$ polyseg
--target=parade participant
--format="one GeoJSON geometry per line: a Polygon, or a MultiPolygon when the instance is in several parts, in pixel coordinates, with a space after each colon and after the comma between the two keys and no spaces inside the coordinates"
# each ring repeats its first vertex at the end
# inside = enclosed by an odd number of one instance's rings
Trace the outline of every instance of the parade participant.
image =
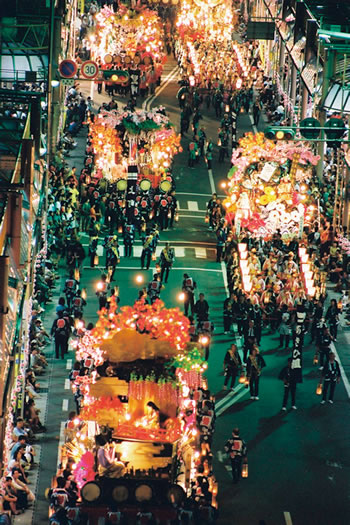
{"type": "Polygon", "coordinates": [[[177,199],[175,195],[175,191],[172,191],[169,197],[168,198],[170,212],[169,227],[173,229],[174,220],[178,220],[178,217],[176,216],[178,209],[178,203],[177,199]]]}
{"type": "Polygon", "coordinates": [[[212,229],[213,227],[213,213],[216,206],[217,196],[217,194],[213,192],[212,197],[208,202],[207,205],[207,215],[209,218],[209,229],[212,229]]]}
{"type": "Polygon", "coordinates": [[[143,247],[141,255],[141,269],[143,269],[145,264],[145,258],[146,260],[146,267],[147,271],[149,269],[151,260],[152,254],[155,250],[155,236],[153,233],[149,233],[146,237],[143,243],[143,247]]]}
{"type": "Polygon", "coordinates": [[[90,264],[91,268],[94,268],[95,266],[97,252],[99,237],[97,236],[91,236],[89,242],[88,252],[90,259],[90,264]]]}
{"type": "Polygon", "coordinates": [[[205,349],[205,360],[208,361],[209,357],[211,338],[212,340],[212,334],[214,330],[214,325],[208,318],[207,316],[199,321],[197,327],[197,332],[199,336],[198,340],[205,349]]]}
{"type": "Polygon", "coordinates": [[[287,304],[283,304],[281,314],[281,320],[279,328],[280,338],[280,342],[279,347],[282,348],[285,340],[285,349],[287,350],[289,346],[289,344],[291,333],[291,329],[290,325],[291,321],[291,316],[288,310],[287,304]]]}
{"type": "Polygon", "coordinates": [[[161,265],[160,281],[163,282],[163,278],[165,273],[165,277],[164,282],[167,283],[168,281],[169,272],[173,264],[175,257],[175,253],[174,248],[172,248],[168,242],[167,242],[160,255],[160,267],[161,265]]]}
{"type": "Polygon", "coordinates": [[[242,369],[242,362],[236,344],[231,344],[230,349],[226,353],[224,360],[224,372],[225,378],[224,385],[223,389],[226,390],[230,377],[231,379],[231,390],[234,391],[235,382],[238,374],[242,369]]]}
{"type": "Polygon", "coordinates": [[[339,310],[337,304],[337,300],[333,299],[332,298],[330,306],[328,308],[325,316],[325,320],[328,321],[331,336],[332,336],[334,341],[336,341],[339,321],[339,310]]]}
{"type": "Polygon", "coordinates": [[[208,172],[209,176],[212,176],[212,170],[213,152],[214,146],[211,140],[209,139],[207,142],[205,150],[205,158],[207,165],[208,172]]]}
{"type": "Polygon", "coordinates": [[[188,332],[190,336],[191,342],[197,341],[198,339],[198,337],[196,325],[193,317],[191,316],[188,317],[190,324],[188,330],[188,332]]]}
{"type": "Polygon", "coordinates": [[[266,364],[262,356],[260,355],[258,347],[254,345],[251,351],[247,361],[247,370],[246,368],[247,376],[249,380],[250,394],[251,395],[250,399],[255,400],[259,400],[259,382],[262,369],[266,366],[266,364]]]}
{"type": "Polygon", "coordinates": [[[252,107],[254,125],[257,126],[258,126],[260,118],[261,108],[262,110],[261,104],[258,98],[254,101],[253,108],[252,107]]]}
{"type": "MultiPolygon", "coordinates": [[[[247,319],[247,323],[244,323],[243,328],[244,341],[243,352],[244,355],[243,360],[246,364],[248,353],[252,351],[253,346],[257,343],[257,332],[254,319],[250,318],[247,319]]],[[[248,305],[245,306],[248,308],[248,305]]]]}
{"type": "Polygon", "coordinates": [[[119,253],[119,244],[117,238],[114,238],[112,244],[107,247],[106,254],[106,270],[110,277],[110,282],[114,280],[114,275],[117,264],[119,264],[120,260],[119,253]]]}
{"type": "Polygon", "coordinates": [[[328,388],[330,387],[330,391],[328,401],[332,405],[333,401],[336,384],[340,382],[341,375],[338,361],[335,360],[335,354],[332,352],[329,353],[329,359],[324,366],[322,370],[323,384],[323,396],[321,404],[325,404],[327,397],[328,388]]]}
{"type": "Polygon", "coordinates": [[[167,193],[160,198],[158,209],[158,218],[157,216],[159,226],[162,231],[164,230],[168,230],[168,221],[169,203],[167,197],[167,193]]]}
{"type": "Polygon", "coordinates": [[[194,314],[194,291],[197,286],[195,281],[186,272],[183,276],[184,278],[182,284],[182,290],[184,294],[184,310],[185,316],[188,316],[189,306],[191,307],[191,316],[195,315],[194,314]]]}
{"type": "Polygon", "coordinates": [[[195,139],[194,139],[189,143],[188,148],[189,154],[188,163],[188,167],[193,168],[194,168],[195,161],[197,160],[198,150],[198,145],[195,139]]]}
{"type": "Polygon", "coordinates": [[[232,436],[226,441],[224,448],[226,452],[230,457],[232,470],[233,483],[237,483],[241,477],[242,469],[242,461],[247,459],[247,449],[246,445],[244,441],[240,436],[240,432],[239,428],[234,428],[232,432],[232,436]]]}
{"type": "Polygon", "coordinates": [[[235,295],[231,292],[230,296],[225,299],[223,307],[223,318],[224,332],[226,335],[230,331],[233,319],[233,311],[235,299],[235,295]]]}
{"type": "Polygon", "coordinates": [[[73,301],[72,308],[73,306],[73,316],[76,318],[83,315],[83,307],[87,304],[84,298],[81,296],[82,292],[80,289],[78,289],[74,298],[73,301]]]}
{"type": "Polygon", "coordinates": [[[69,279],[66,279],[64,288],[63,292],[66,296],[66,298],[68,309],[70,309],[72,304],[72,301],[75,295],[79,285],[78,281],[74,278],[74,273],[71,269],[69,279]]]}
{"type": "Polygon", "coordinates": [[[99,308],[100,310],[107,305],[107,291],[109,288],[109,284],[107,281],[107,276],[104,274],[102,274],[100,280],[97,284],[97,290],[96,294],[99,300],[99,308]]]}
{"type": "Polygon", "coordinates": [[[221,220],[221,222],[216,232],[216,262],[221,262],[226,242],[227,238],[227,232],[223,222],[221,220]]]}
{"type": "Polygon", "coordinates": [[[313,313],[311,328],[311,342],[315,341],[318,326],[323,316],[323,311],[324,309],[322,301],[318,300],[314,308],[313,313]]]}
{"type": "Polygon", "coordinates": [[[69,338],[71,334],[71,329],[68,317],[64,315],[63,311],[58,312],[58,317],[54,321],[51,328],[51,336],[53,336],[55,341],[55,351],[56,359],[59,359],[60,354],[62,359],[64,359],[64,355],[68,350],[68,344],[69,338]]]}
{"type": "Polygon", "coordinates": [[[333,339],[327,326],[323,324],[317,333],[316,340],[316,346],[318,350],[320,358],[319,366],[320,364],[320,370],[323,368],[324,362],[329,360],[330,350],[330,346],[333,339]]]}
{"type": "Polygon", "coordinates": [[[132,223],[129,223],[125,224],[123,229],[124,251],[124,256],[127,257],[131,257],[132,255],[132,249],[135,237],[135,227],[132,223]]]}
{"type": "Polygon", "coordinates": [[[290,393],[291,395],[291,401],[292,409],[295,410],[297,409],[296,404],[296,389],[297,383],[296,379],[295,370],[291,368],[292,362],[292,358],[288,358],[288,364],[281,371],[278,377],[284,382],[284,394],[283,398],[282,411],[287,411],[287,402],[290,393]]]}
{"type": "Polygon", "coordinates": [[[148,284],[147,291],[147,295],[149,296],[151,304],[152,304],[159,298],[162,285],[160,280],[157,274],[154,274],[153,277],[152,281],[148,284]]]}
{"type": "Polygon", "coordinates": [[[197,321],[199,322],[204,321],[208,319],[209,309],[209,307],[208,303],[205,299],[205,297],[203,293],[199,293],[199,298],[195,304],[194,309],[194,311],[197,316],[197,321]]]}

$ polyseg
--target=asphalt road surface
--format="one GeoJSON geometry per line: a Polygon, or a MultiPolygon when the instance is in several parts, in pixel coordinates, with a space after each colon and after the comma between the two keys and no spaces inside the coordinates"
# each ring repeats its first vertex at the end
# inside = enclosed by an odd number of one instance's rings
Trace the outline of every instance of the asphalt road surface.
{"type": "MultiPolygon", "coordinates": [[[[262,353],[267,365],[262,374],[259,401],[251,401],[247,389],[240,385],[234,394],[223,390],[223,357],[231,342],[241,343],[235,334],[224,335],[222,320],[222,307],[226,294],[224,265],[215,262],[215,237],[204,222],[206,203],[215,189],[222,195],[220,184],[225,178],[230,166],[229,158],[222,164],[218,164],[218,151],[214,154],[213,177],[209,178],[203,159],[193,170],[187,167],[189,133],[183,140],[184,152],[175,158],[173,173],[176,181],[176,191],[180,206],[179,220],[174,230],[162,232],[159,247],[163,246],[165,241],[170,241],[176,249],[176,259],[167,284],[160,295],[167,307],[178,305],[177,295],[180,291],[184,270],[194,277],[198,284],[197,293],[203,292],[210,305],[210,317],[216,327],[211,348],[207,375],[210,389],[216,396],[217,416],[214,440],[215,472],[219,482],[219,512],[218,525],[258,525],[260,520],[265,520],[266,525],[348,525],[350,521],[350,459],[349,384],[342,382],[337,386],[334,405],[320,405],[320,399],[315,393],[319,372],[312,364],[314,349],[309,344],[304,347],[303,383],[297,389],[297,410],[282,412],[283,383],[277,379],[280,370],[286,363],[289,352],[278,350],[277,336],[264,334],[262,340],[262,353]],[[239,427],[248,447],[249,477],[236,485],[232,484],[229,463],[222,447],[235,425],[239,427]]],[[[40,466],[37,501],[34,509],[33,524],[47,524],[48,503],[43,494],[56,470],[58,442],[62,425],[68,416],[68,411],[75,409],[67,378],[73,355],[70,351],[67,363],[50,359],[49,372],[43,380],[42,415],[48,430],[39,443],[40,466]]],[[[140,274],[140,242],[135,242],[133,257],[126,259],[122,258],[115,275],[116,281],[120,288],[121,305],[132,304],[137,296],[136,275],[140,274]]],[[[178,89],[178,73],[175,62],[169,61],[163,78],[170,77],[157,91],[158,95],[146,101],[147,106],[164,105],[178,131],[180,114],[175,96],[178,89]]],[[[103,268],[90,269],[87,258],[81,280],[88,293],[85,321],[95,321],[98,302],[94,289],[103,268]]],[[[335,346],[346,373],[349,378],[348,335],[344,327],[335,346]]],[[[66,277],[65,270],[62,266],[53,303],[48,304],[44,317],[45,326],[49,329],[53,320],[55,307],[66,277]]],[[[216,145],[218,122],[212,110],[204,111],[203,122],[207,135],[216,145]]],[[[80,170],[84,156],[86,129],[78,137],[78,146],[67,161],[80,170]]],[[[238,118],[238,136],[252,129],[251,116],[241,113],[238,118]]],[[[17,517],[15,523],[28,524],[28,510],[25,515],[17,517]]],[[[94,92],[96,107],[108,98],[94,92]]],[[[146,284],[153,274],[151,270],[143,272],[146,284]]],[[[90,85],[81,83],[82,90],[89,94],[90,85]]],[[[82,235],[83,242],[87,247],[88,237],[82,235]]],[[[53,352],[51,344],[46,352],[53,352]]],[[[260,128],[265,128],[262,120],[260,128]]]]}

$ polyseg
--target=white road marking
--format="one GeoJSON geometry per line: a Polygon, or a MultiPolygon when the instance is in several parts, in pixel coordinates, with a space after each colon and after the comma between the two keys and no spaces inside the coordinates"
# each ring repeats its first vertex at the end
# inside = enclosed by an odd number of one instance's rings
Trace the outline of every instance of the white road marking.
{"type": "Polygon", "coordinates": [[[196,201],[187,201],[188,207],[189,210],[192,211],[199,211],[198,204],[198,202],[196,201]]]}
{"type": "Polygon", "coordinates": [[[167,86],[171,81],[178,77],[178,73],[179,69],[177,65],[174,68],[169,74],[166,78],[167,79],[165,83],[161,83],[163,84],[155,91],[154,95],[153,95],[147,99],[146,100],[142,105],[143,109],[149,110],[150,109],[153,102],[159,95],[167,86]]]}
{"type": "Polygon", "coordinates": [[[70,388],[70,380],[68,378],[64,380],[66,381],[65,382],[64,386],[65,390],[69,390],[70,388]]]}
{"type": "Polygon", "coordinates": [[[208,170],[208,174],[210,186],[212,193],[215,193],[216,191],[214,180],[212,173],[212,171],[210,170],[208,170]]]}
{"type": "Polygon", "coordinates": [[[71,370],[72,366],[72,359],[67,359],[66,365],[66,369],[69,370],[71,370]]]}
{"type": "MultiPolygon", "coordinates": [[[[183,266],[185,267],[173,267],[172,270],[185,272],[186,270],[189,271],[195,271],[210,272],[219,273],[217,269],[211,269],[195,267],[187,267],[183,266]]],[[[118,266],[117,268],[117,272],[118,272],[122,270],[129,270],[140,271],[140,270],[139,266],[118,266]]],[[[97,270],[101,272],[105,270],[105,267],[101,266],[97,266],[94,268],[89,267],[91,266],[84,266],[83,269],[97,270]]],[[[152,268],[151,269],[153,272],[152,268]]]]}
{"type": "Polygon", "coordinates": [[[345,372],[343,366],[341,362],[334,343],[332,342],[330,346],[331,346],[332,351],[335,355],[337,362],[338,360],[341,376],[348,396],[350,399],[350,384],[345,372]]]}
{"type": "Polygon", "coordinates": [[[183,247],[176,247],[174,248],[175,252],[175,257],[177,257],[182,258],[180,257],[185,257],[185,248],[183,247]]]}
{"type": "Polygon", "coordinates": [[[124,246],[119,246],[119,253],[120,257],[124,257],[124,246]]]}
{"type": "Polygon", "coordinates": [[[218,450],[217,453],[218,461],[222,463],[224,462],[225,458],[225,457],[224,453],[220,450],[218,450]]]}
{"type": "Polygon", "coordinates": [[[96,252],[99,257],[102,257],[104,252],[104,247],[102,245],[98,245],[97,248],[96,252]]]}
{"type": "Polygon", "coordinates": [[[253,118],[251,114],[249,112],[249,117],[251,122],[254,133],[257,133],[258,131],[257,127],[255,126],[253,118]]]}
{"type": "Polygon", "coordinates": [[[183,214],[178,214],[179,218],[193,218],[200,219],[204,221],[205,217],[205,215],[201,216],[202,215],[197,215],[193,216],[195,215],[183,214]]]}
{"type": "MultiPolygon", "coordinates": [[[[176,195],[183,195],[198,196],[205,197],[209,197],[213,196],[211,194],[195,193],[177,192],[176,191],[176,195]]],[[[226,198],[227,195],[218,195],[219,198],[226,198]]]]}
{"type": "Polygon", "coordinates": [[[195,247],[195,257],[198,258],[202,258],[206,259],[207,258],[206,249],[204,248],[195,247]]]}
{"type": "Polygon", "coordinates": [[[228,403],[223,406],[216,412],[216,416],[218,417],[219,416],[231,406],[234,404],[241,398],[249,392],[249,389],[247,389],[244,387],[242,391],[236,396],[235,397],[230,399],[228,403]]]}
{"type": "Polygon", "coordinates": [[[229,391],[226,396],[225,396],[221,399],[215,404],[215,408],[216,410],[220,408],[220,407],[228,402],[239,392],[244,388],[244,384],[237,384],[239,385],[235,388],[235,392],[229,391]]]}
{"type": "Polygon", "coordinates": [[[286,525],[293,525],[293,522],[292,521],[290,512],[286,511],[284,511],[284,517],[286,525]]]}
{"type": "Polygon", "coordinates": [[[222,275],[226,292],[227,296],[229,296],[229,292],[227,276],[226,266],[224,262],[222,260],[221,263],[221,267],[222,275]]]}
{"type": "Polygon", "coordinates": [[[139,257],[137,258],[141,257],[142,252],[143,248],[142,246],[133,246],[133,256],[135,257],[139,257]]]}
{"type": "Polygon", "coordinates": [[[63,399],[62,404],[62,411],[68,411],[68,403],[69,403],[68,399],[63,399]]]}

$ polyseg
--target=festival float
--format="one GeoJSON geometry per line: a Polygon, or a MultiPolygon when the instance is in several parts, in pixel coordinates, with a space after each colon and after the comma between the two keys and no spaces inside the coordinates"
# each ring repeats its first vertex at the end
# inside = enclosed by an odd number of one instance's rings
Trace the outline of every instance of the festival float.
{"type": "Polygon", "coordinates": [[[313,182],[313,171],[319,159],[304,144],[295,142],[275,142],[265,139],[263,132],[256,134],[249,133],[239,140],[239,147],[233,152],[232,159],[233,165],[228,174],[229,182],[223,184],[226,190],[227,196],[223,203],[226,209],[226,220],[233,236],[239,240],[235,255],[236,267],[234,277],[253,304],[259,304],[265,311],[272,301],[279,307],[286,305],[290,310],[307,297],[319,297],[325,292],[325,277],[314,264],[302,242],[304,227],[311,226],[319,220],[318,201],[318,191],[313,182]],[[291,251],[287,256],[282,270],[278,262],[277,254],[271,252],[262,266],[255,249],[248,250],[248,246],[244,239],[247,234],[255,238],[261,238],[268,241],[278,234],[285,244],[297,240],[298,252],[291,251]]]}
{"type": "Polygon", "coordinates": [[[85,332],[75,345],[76,363],[70,376],[74,394],[82,399],[78,418],[68,422],[69,438],[60,450],[61,465],[73,464],[73,475],[80,491],[81,503],[79,510],[89,516],[89,523],[96,523],[101,516],[110,519],[113,512],[122,512],[132,520],[145,506],[163,524],[176,516],[175,507],[185,507],[189,497],[203,507],[216,508],[217,484],[212,471],[210,445],[214,422],[214,404],[207,389],[206,381],[202,375],[207,366],[199,343],[191,343],[188,331],[189,321],[178,308],[166,309],[158,299],[152,306],[139,301],[133,306],[122,307],[118,313],[116,303],[112,301],[109,310],[101,309],[95,328],[85,332]]]}
{"type": "MultiPolygon", "coordinates": [[[[130,165],[137,168],[138,180],[143,190],[147,190],[152,186],[157,187],[162,180],[166,180],[171,166],[174,155],[181,151],[180,142],[180,136],[175,131],[168,118],[164,113],[164,108],[158,107],[147,111],[139,109],[131,110],[102,110],[90,124],[89,133],[90,146],[89,151],[93,154],[94,164],[92,176],[98,178],[104,177],[111,182],[127,179],[130,165]]],[[[121,184],[125,190],[126,185],[121,184]]]]}
{"type": "Polygon", "coordinates": [[[120,3],[118,9],[115,13],[112,8],[105,6],[95,15],[96,24],[89,33],[87,46],[90,50],[91,60],[101,60],[102,69],[112,69],[123,73],[122,78],[116,81],[122,84],[129,81],[129,75],[136,74],[140,75],[152,73],[152,83],[158,82],[161,76],[166,58],[164,50],[164,33],[163,24],[156,12],[145,6],[137,5],[133,8],[120,3]]]}
{"type": "Polygon", "coordinates": [[[304,143],[285,141],[276,142],[266,139],[263,133],[253,134],[249,133],[239,140],[239,146],[232,154],[232,167],[228,174],[229,183],[225,184],[227,192],[227,198],[223,201],[227,211],[226,218],[235,233],[246,229],[258,238],[270,239],[278,230],[281,234],[282,239],[286,241],[296,238],[301,238],[304,227],[312,225],[318,217],[318,190],[312,181],[314,168],[319,159],[304,143]]]}
{"type": "Polygon", "coordinates": [[[249,51],[246,46],[233,42],[232,35],[233,30],[238,24],[238,18],[231,2],[221,2],[214,0],[207,2],[199,0],[182,2],[176,25],[178,36],[175,47],[178,60],[190,81],[191,85],[201,88],[222,87],[226,89],[240,89],[243,84],[254,71],[249,71],[249,51]]]}

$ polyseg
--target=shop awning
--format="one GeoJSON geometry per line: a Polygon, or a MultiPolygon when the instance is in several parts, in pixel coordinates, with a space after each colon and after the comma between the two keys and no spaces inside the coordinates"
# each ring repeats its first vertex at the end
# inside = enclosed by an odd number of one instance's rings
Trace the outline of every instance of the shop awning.
{"type": "Polygon", "coordinates": [[[39,82],[45,81],[47,74],[46,74],[48,66],[48,56],[44,54],[35,54],[31,48],[26,49],[23,45],[19,48],[14,42],[2,42],[1,46],[0,65],[0,80],[5,82],[24,81],[26,80],[26,72],[36,72],[36,81],[39,82]]]}
{"type": "Polygon", "coordinates": [[[337,112],[341,112],[343,107],[343,113],[350,114],[350,85],[343,85],[339,83],[334,83],[329,90],[324,103],[323,108],[329,111],[337,112]]]}

